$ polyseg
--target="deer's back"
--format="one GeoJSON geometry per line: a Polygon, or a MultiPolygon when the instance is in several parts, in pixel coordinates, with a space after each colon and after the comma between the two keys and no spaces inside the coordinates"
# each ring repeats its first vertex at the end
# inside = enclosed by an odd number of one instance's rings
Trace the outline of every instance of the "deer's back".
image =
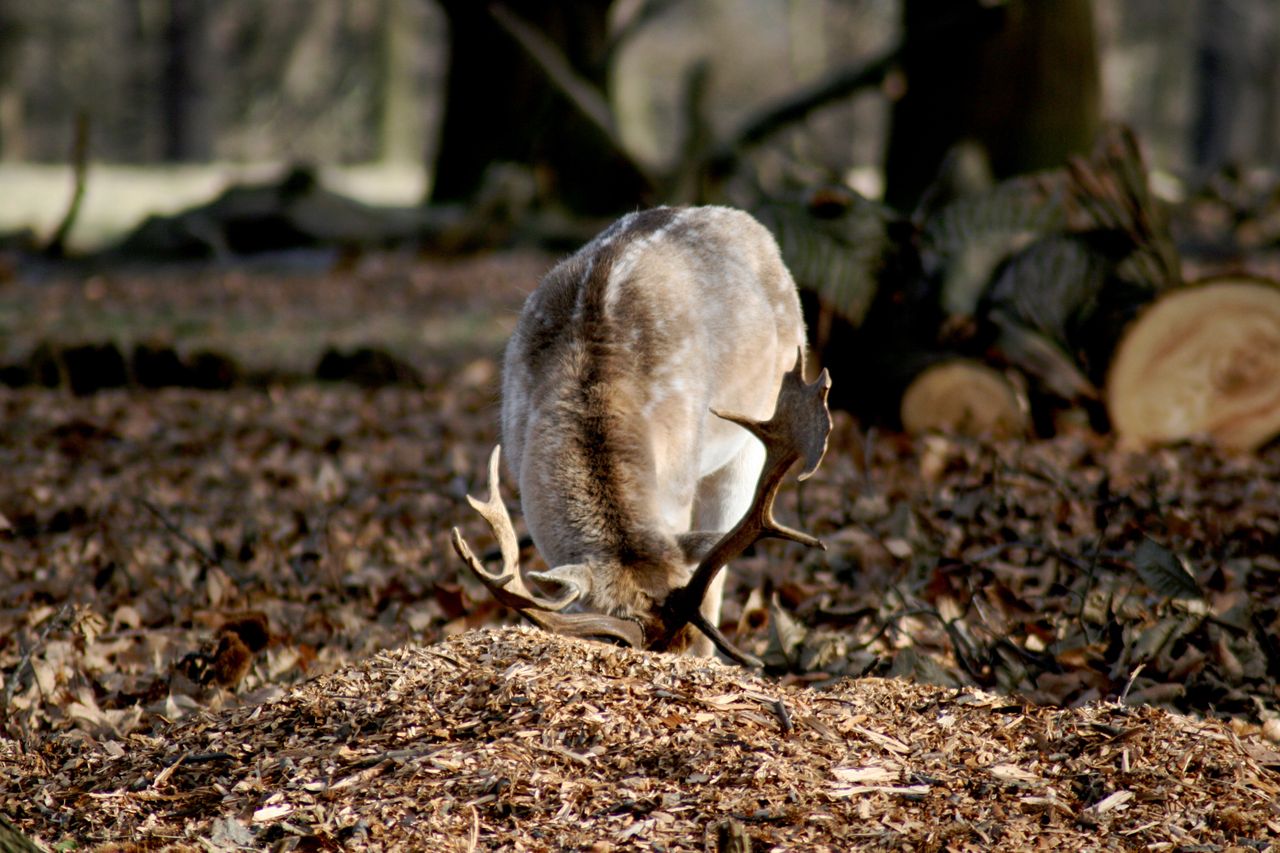
{"type": "Polygon", "coordinates": [[[653,542],[655,518],[669,534],[688,529],[686,507],[698,478],[722,466],[744,439],[742,429],[711,416],[710,408],[767,418],[783,371],[790,367],[804,338],[795,286],[782,263],[773,237],[747,213],[726,208],[657,208],[626,216],[551,271],[527,300],[506,355],[503,392],[503,440],[509,462],[520,483],[526,517],[540,551],[550,563],[579,560],[600,549],[627,552],[667,548],[666,542],[653,542]]]}

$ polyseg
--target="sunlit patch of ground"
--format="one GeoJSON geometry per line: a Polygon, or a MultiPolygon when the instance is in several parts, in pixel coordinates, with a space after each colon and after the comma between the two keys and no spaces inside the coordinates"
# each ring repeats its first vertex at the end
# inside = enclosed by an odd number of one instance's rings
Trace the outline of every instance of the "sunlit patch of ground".
{"type": "MultiPolygon", "coordinates": [[[[146,166],[91,163],[82,207],[69,241],[72,251],[94,250],[117,240],[150,214],[171,214],[208,201],[232,183],[277,180],[288,165],[271,163],[146,166]]],[[[73,187],[72,169],[64,164],[0,163],[0,233],[31,227],[42,239],[52,233],[67,210],[73,187]]],[[[424,197],[427,185],[426,169],[412,164],[369,164],[352,166],[326,166],[321,169],[321,182],[331,189],[366,203],[397,206],[418,204],[424,197]]]]}

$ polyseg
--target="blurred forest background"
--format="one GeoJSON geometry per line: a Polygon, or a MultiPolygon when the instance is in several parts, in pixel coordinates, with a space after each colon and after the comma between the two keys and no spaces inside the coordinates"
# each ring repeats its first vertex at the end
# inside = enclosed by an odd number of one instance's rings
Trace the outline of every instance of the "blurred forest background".
{"type": "Polygon", "coordinates": [[[482,3],[421,0],[57,0],[0,0],[0,231],[31,225],[42,235],[53,229],[64,211],[77,121],[87,119],[90,180],[72,243],[94,244],[131,226],[147,211],[170,211],[210,197],[227,179],[270,176],[281,164],[316,163],[332,187],[370,201],[399,204],[470,199],[495,161],[535,167],[538,191],[585,213],[613,213],[642,203],[707,197],[679,167],[695,151],[749,156],[755,183],[849,181],[866,196],[881,196],[889,168],[889,200],[909,210],[949,143],[966,131],[987,141],[998,175],[1051,165],[1067,150],[1085,151],[1100,119],[1122,119],[1136,130],[1154,170],[1195,184],[1228,164],[1272,164],[1280,154],[1280,14],[1271,0],[1204,0],[1192,3],[1027,0],[993,3],[878,0],[636,0],[508,3],[505,26],[482,3]],[[550,61],[565,60],[558,86],[549,81],[547,58],[518,45],[512,27],[522,25],[553,43],[550,61]],[[585,95],[570,105],[574,82],[585,95]]]}

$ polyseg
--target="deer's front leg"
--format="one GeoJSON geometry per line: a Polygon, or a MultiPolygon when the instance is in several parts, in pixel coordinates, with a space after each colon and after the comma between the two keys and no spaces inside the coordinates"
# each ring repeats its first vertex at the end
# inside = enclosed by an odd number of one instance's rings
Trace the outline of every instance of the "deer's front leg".
{"type": "MultiPolygon", "coordinates": [[[[743,516],[751,504],[765,458],[765,447],[753,436],[743,436],[742,445],[729,462],[700,481],[696,492],[693,513],[693,529],[724,533],[733,527],[743,516]]],[[[700,609],[710,624],[718,626],[727,571],[721,570],[709,587],[700,609]]],[[[713,654],[714,646],[711,639],[698,632],[689,650],[694,654],[705,657],[713,654]]]]}

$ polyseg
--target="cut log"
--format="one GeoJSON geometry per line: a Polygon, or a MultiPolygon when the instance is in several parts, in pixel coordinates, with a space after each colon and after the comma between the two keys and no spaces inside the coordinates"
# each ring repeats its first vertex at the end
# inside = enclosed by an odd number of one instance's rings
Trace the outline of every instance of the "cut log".
{"type": "MultiPolygon", "coordinates": [[[[1013,178],[987,188],[962,151],[950,160],[955,165],[911,218],[843,189],[816,190],[805,199],[774,199],[755,208],[772,231],[798,284],[818,361],[845,377],[832,389],[831,406],[849,410],[865,423],[898,427],[906,387],[922,372],[945,358],[968,357],[1021,378],[1039,434],[1052,435],[1063,411],[1085,412],[1093,428],[1106,429],[1101,390],[1117,341],[1139,312],[1165,290],[1181,283],[1180,263],[1159,200],[1151,193],[1139,145],[1131,132],[1119,126],[1107,129],[1088,157],[1073,158],[1068,168],[1013,178]]],[[[974,423],[986,429],[1002,415],[974,423]]]]}
{"type": "Polygon", "coordinates": [[[1205,437],[1228,449],[1253,450],[1280,434],[1280,284],[1259,279],[1225,276],[1167,292],[1142,313],[1121,336],[1107,379],[1106,398],[1114,428],[1123,441],[1139,446],[1205,437]]]}
{"type": "Polygon", "coordinates": [[[1027,407],[1020,393],[1001,373],[979,362],[968,359],[953,359],[930,366],[913,380],[904,393],[901,404],[901,419],[905,429],[912,434],[935,431],[996,438],[1010,438],[1025,435],[1028,428],[1027,407]]]}

